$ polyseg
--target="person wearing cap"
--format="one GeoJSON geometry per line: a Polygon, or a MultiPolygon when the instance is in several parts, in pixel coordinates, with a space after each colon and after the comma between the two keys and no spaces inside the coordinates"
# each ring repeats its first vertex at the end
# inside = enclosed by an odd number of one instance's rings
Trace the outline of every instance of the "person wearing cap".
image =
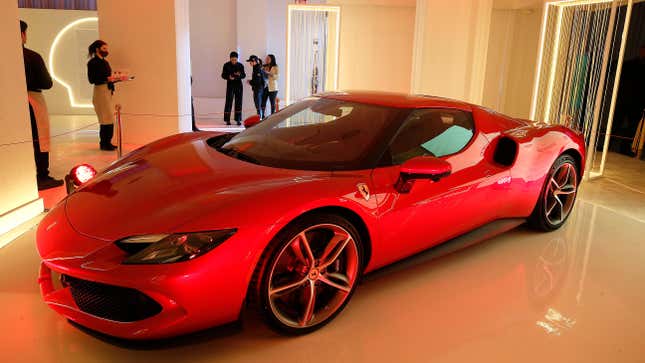
{"type": "Polygon", "coordinates": [[[224,120],[228,126],[230,123],[231,110],[234,100],[235,102],[235,114],[234,118],[238,125],[241,125],[243,93],[242,81],[246,76],[243,65],[238,62],[238,53],[234,51],[230,53],[230,61],[224,64],[221,77],[227,81],[227,86],[224,115],[224,120]]]}
{"type": "Polygon", "coordinates": [[[265,86],[266,74],[263,70],[261,60],[255,55],[251,55],[247,60],[253,68],[252,78],[247,82],[251,85],[253,93],[253,98],[256,110],[261,119],[263,119],[262,107],[261,103],[263,99],[263,94],[265,86]]]}
{"type": "Polygon", "coordinates": [[[37,184],[39,190],[43,190],[58,187],[63,185],[63,181],[52,178],[49,174],[50,124],[47,106],[45,99],[42,94],[42,90],[52,89],[53,83],[52,79],[45,65],[43,58],[36,52],[25,47],[27,36],[26,32],[28,27],[27,23],[21,20],[20,26],[23,48],[23,55],[27,89],[33,144],[34,154],[37,172],[37,184]]]}

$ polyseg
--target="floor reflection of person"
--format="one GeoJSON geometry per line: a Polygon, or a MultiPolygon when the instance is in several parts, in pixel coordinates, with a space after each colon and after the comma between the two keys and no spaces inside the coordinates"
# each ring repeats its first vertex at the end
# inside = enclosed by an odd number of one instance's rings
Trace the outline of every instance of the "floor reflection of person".
{"type": "Polygon", "coordinates": [[[115,90],[114,83],[114,79],[110,65],[106,58],[109,55],[108,44],[101,40],[97,40],[88,47],[88,55],[90,59],[87,64],[88,79],[90,83],[94,85],[92,102],[100,125],[99,138],[100,140],[99,145],[101,150],[114,151],[117,147],[111,143],[114,133],[114,108],[112,102],[112,96],[115,90]]]}
{"type": "Polygon", "coordinates": [[[62,186],[64,181],[52,178],[49,173],[50,124],[47,106],[45,99],[42,94],[42,90],[48,89],[52,88],[53,84],[52,79],[45,65],[43,58],[36,52],[25,47],[27,36],[26,32],[28,27],[27,23],[21,20],[20,26],[23,48],[23,55],[27,87],[34,155],[36,164],[38,189],[42,190],[62,186]]]}
{"type": "Polygon", "coordinates": [[[279,69],[275,57],[272,53],[266,56],[265,62],[264,69],[267,75],[267,79],[268,79],[266,87],[264,91],[262,105],[263,112],[263,116],[266,117],[266,103],[268,99],[270,103],[271,114],[276,113],[276,100],[278,92],[278,87],[279,69]]]}
{"type": "Polygon", "coordinates": [[[229,62],[224,64],[221,76],[227,81],[227,85],[225,105],[224,116],[224,120],[227,125],[230,125],[231,108],[234,100],[235,104],[235,113],[234,118],[238,125],[241,125],[243,90],[242,81],[246,76],[243,65],[238,62],[238,53],[234,51],[230,53],[229,62]]]}

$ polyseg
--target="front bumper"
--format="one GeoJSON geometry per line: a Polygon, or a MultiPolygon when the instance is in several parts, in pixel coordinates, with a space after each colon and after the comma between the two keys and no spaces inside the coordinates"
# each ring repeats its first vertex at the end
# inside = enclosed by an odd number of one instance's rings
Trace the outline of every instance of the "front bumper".
{"type": "Polygon", "coordinates": [[[105,334],[126,339],[155,339],[180,334],[186,329],[182,328],[188,317],[188,312],[170,298],[161,294],[148,291],[144,293],[162,306],[162,310],[153,316],[142,320],[127,322],[107,319],[82,311],[77,304],[71,292],[71,287],[67,286],[57,289],[55,285],[52,270],[44,261],[40,266],[39,282],[42,296],[49,307],[69,319],[81,325],[105,334]]]}
{"type": "Polygon", "coordinates": [[[231,322],[238,319],[245,297],[252,267],[247,247],[242,246],[238,238],[245,238],[240,232],[213,251],[192,261],[163,265],[122,265],[125,253],[110,242],[93,239],[76,232],[69,224],[65,216],[63,203],[51,211],[40,224],[37,235],[38,249],[42,259],[38,281],[44,301],[54,310],[78,324],[108,335],[126,339],[156,339],[179,335],[231,322]],[[60,275],[65,275],[98,285],[105,284],[118,289],[136,290],[161,306],[161,310],[151,316],[132,321],[119,321],[88,313],[87,306],[79,307],[70,286],[58,282],[60,275]]]}

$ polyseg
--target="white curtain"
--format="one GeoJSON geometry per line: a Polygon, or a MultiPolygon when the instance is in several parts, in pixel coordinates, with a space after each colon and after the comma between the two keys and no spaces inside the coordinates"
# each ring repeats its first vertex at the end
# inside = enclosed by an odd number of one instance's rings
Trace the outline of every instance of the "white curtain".
{"type": "Polygon", "coordinates": [[[291,25],[291,35],[290,33],[291,44],[289,57],[290,61],[290,98],[289,103],[310,96],[312,92],[314,82],[317,82],[317,93],[325,92],[326,60],[328,25],[328,13],[323,11],[299,11],[297,10],[292,12],[291,25]],[[313,74],[316,64],[318,72],[317,77],[313,74]]]}

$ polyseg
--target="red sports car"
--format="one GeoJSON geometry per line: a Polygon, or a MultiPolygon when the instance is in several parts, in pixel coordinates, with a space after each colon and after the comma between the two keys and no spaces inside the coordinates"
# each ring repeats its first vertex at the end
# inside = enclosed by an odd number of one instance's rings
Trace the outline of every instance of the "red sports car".
{"type": "Polygon", "coordinates": [[[234,321],[249,300],[254,303],[277,330],[295,335],[310,332],[330,322],[347,305],[363,274],[452,239],[466,235],[492,235],[491,223],[520,218],[540,230],[555,230],[565,222],[573,206],[584,164],[584,142],[580,135],[570,129],[514,119],[471,104],[433,97],[380,93],[352,92],[325,94],[300,101],[237,135],[208,132],[178,134],[152,143],[125,156],[94,177],[87,165],[76,171],[80,186],[48,213],[38,228],[37,243],[42,262],[39,282],[46,304],[72,321],[105,334],[130,339],[154,339],[186,333],[234,321]]]}

